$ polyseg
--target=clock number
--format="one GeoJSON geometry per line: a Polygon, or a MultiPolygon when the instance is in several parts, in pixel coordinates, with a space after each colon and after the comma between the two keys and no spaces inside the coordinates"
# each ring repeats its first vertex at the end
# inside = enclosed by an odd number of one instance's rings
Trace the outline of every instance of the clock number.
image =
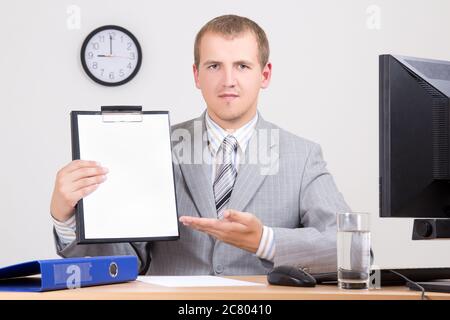
{"type": "Polygon", "coordinates": [[[89,52],[88,54],[88,58],[91,59],[93,58],[93,52],[89,52]]]}
{"type": "Polygon", "coordinates": [[[123,70],[124,69],[120,69],[119,74],[120,77],[124,77],[125,75],[125,74],[123,70]]]}
{"type": "Polygon", "coordinates": [[[121,43],[123,43],[124,37],[122,34],[121,39],[121,43]]]}
{"type": "Polygon", "coordinates": [[[114,80],[115,76],[114,78],[114,72],[110,72],[109,77],[109,79],[114,80]]]}
{"type": "Polygon", "coordinates": [[[115,40],[116,33],[114,32],[110,32],[109,35],[111,36],[112,40],[115,40]]]}
{"type": "Polygon", "coordinates": [[[103,43],[105,42],[105,36],[104,35],[100,35],[99,37],[99,41],[103,43]]]}
{"type": "Polygon", "coordinates": [[[96,63],[95,61],[92,65],[93,70],[94,69],[97,69],[98,67],[97,61],[96,63]]]}
{"type": "Polygon", "coordinates": [[[104,69],[100,69],[101,73],[101,76],[105,75],[104,74],[104,69]]]}
{"type": "Polygon", "coordinates": [[[135,54],[136,53],[132,52],[130,54],[130,59],[133,60],[135,59],[135,54]]]}
{"type": "Polygon", "coordinates": [[[128,42],[127,46],[127,50],[131,50],[132,44],[131,42],[128,42]]]}
{"type": "Polygon", "coordinates": [[[100,43],[96,42],[92,44],[94,50],[98,50],[99,48],[99,44],[100,43]]]}
{"type": "Polygon", "coordinates": [[[127,68],[132,69],[132,66],[131,61],[127,66],[127,68]]]}

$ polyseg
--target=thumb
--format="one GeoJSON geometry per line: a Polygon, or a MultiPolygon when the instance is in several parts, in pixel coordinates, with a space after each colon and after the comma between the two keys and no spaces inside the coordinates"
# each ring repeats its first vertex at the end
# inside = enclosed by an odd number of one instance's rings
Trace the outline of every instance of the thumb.
{"type": "Polygon", "coordinates": [[[237,222],[241,223],[244,221],[242,221],[243,219],[242,212],[237,211],[232,209],[228,209],[224,211],[224,218],[231,222],[237,222]]]}

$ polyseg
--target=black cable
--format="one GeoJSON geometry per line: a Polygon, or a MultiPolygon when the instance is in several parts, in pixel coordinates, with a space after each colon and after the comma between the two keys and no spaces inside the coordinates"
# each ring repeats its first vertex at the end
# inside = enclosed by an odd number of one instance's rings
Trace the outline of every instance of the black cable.
{"type": "Polygon", "coordinates": [[[413,281],[399,273],[393,270],[388,270],[391,272],[401,277],[408,282],[412,284],[416,287],[422,292],[421,296],[421,300],[425,300],[425,298],[428,299],[425,295],[425,289],[417,283],[413,281]]]}
{"type": "MultiPolygon", "coordinates": [[[[425,289],[417,283],[413,281],[399,273],[393,270],[388,270],[391,272],[399,276],[405,280],[406,281],[412,284],[416,287],[421,291],[421,300],[425,300],[425,298],[427,299],[429,298],[425,296],[425,289]]],[[[370,250],[370,258],[371,264],[373,264],[374,258],[374,254],[371,248],[370,250]]]]}

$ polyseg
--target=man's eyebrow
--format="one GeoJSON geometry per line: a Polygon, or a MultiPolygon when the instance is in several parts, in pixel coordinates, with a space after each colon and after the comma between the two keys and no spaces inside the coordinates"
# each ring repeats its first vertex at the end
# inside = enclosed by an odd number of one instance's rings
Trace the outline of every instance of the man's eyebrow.
{"type": "Polygon", "coordinates": [[[237,65],[241,65],[242,64],[251,66],[254,64],[250,61],[244,60],[239,60],[241,61],[237,61],[233,64],[237,65]]]}
{"type": "Polygon", "coordinates": [[[215,64],[221,64],[221,62],[212,60],[208,60],[204,62],[203,65],[203,66],[215,64]]]}

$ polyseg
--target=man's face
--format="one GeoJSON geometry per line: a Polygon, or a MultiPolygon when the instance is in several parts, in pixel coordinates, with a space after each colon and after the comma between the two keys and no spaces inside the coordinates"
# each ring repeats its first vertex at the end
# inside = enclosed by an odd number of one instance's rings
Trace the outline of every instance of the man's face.
{"type": "Polygon", "coordinates": [[[196,85],[201,91],[207,105],[208,113],[212,119],[222,126],[226,125],[231,130],[244,124],[254,116],[256,111],[259,90],[269,85],[271,73],[271,66],[269,62],[263,69],[260,64],[258,47],[256,38],[252,32],[245,32],[233,38],[229,38],[219,34],[209,32],[203,35],[199,49],[200,57],[198,70],[194,64],[194,76],[196,85]]]}

